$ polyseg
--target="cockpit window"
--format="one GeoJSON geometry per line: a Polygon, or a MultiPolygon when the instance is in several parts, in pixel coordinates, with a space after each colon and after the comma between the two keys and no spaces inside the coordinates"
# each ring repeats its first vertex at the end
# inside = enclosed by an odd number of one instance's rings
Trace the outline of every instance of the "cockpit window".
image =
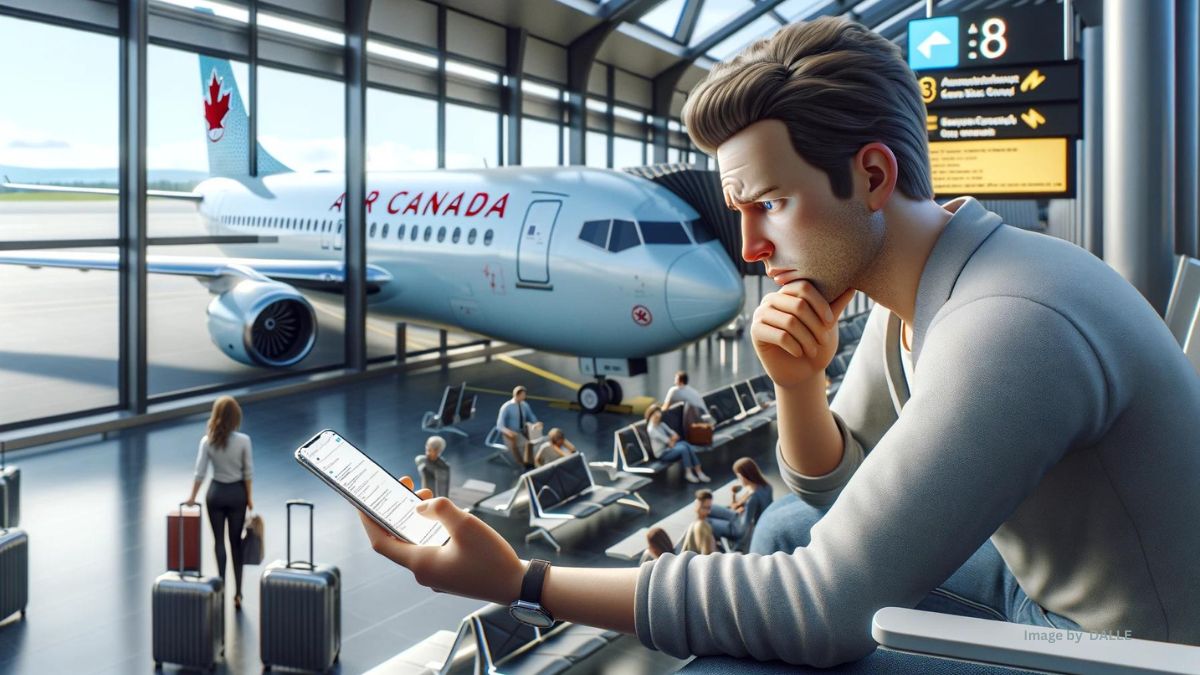
{"type": "Polygon", "coordinates": [[[717,238],[701,218],[689,222],[688,224],[691,230],[693,237],[697,244],[702,244],[717,238]]]}
{"type": "Polygon", "coordinates": [[[691,242],[681,223],[677,222],[665,222],[643,221],[639,223],[643,239],[646,244],[690,244],[691,242]]]}
{"type": "Polygon", "coordinates": [[[582,228],[579,238],[584,241],[592,244],[602,249],[606,248],[609,235],[610,220],[599,220],[585,222],[582,228]]]}
{"type": "Polygon", "coordinates": [[[608,249],[613,252],[619,252],[637,246],[641,243],[637,230],[636,224],[632,221],[620,220],[613,220],[611,234],[608,243],[608,249]]]}

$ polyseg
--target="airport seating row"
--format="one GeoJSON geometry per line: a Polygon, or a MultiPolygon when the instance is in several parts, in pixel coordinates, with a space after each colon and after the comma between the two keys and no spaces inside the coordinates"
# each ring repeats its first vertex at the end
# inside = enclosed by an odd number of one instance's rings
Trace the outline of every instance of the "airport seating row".
{"type": "Polygon", "coordinates": [[[527,508],[531,531],[526,537],[527,543],[538,537],[544,538],[557,552],[562,550],[553,532],[573,521],[588,518],[610,504],[620,504],[650,512],[650,506],[638,493],[651,479],[632,475],[615,476],[609,485],[596,485],[584,453],[574,453],[521,474],[514,488],[477,503],[475,512],[510,517],[527,508]]]}
{"type": "Polygon", "coordinates": [[[440,631],[369,671],[367,675],[441,675],[454,672],[499,673],[522,675],[553,675],[564,672],[596,654],[619,637],[620,633],[564,622],[544,630],[518,622],[510,614],[507,607],[499,605],[487,605],[464,618],[456,632],[440,631]]]}
{"type": "MultiPolygon", "coordinates": [[[[646,533],[653,527],[661,527],[676,545],[677,550],[688,528],[696,519],[694,501],[688,504],[655,523],[650,527],[643,527],[606,549],[606,555],[620,560],[639,561],[647,547],[646,533]]],[[[714,503],[723,505],[731,503],[733,496],[733,487],[740,481],[734,480],[714,490],[714,503]]]]}
{"type": "Polygon", "coordinates": [[[470,435],[455,425],[468,420],[475,416],[477,405],[477,395],[468,396],[466,392],[467,384],[464,382],[457,385],[447,386],[444,390],[437,411],[428,411],[423,414],[421,429],[425,431],[434,432],[453,433],[466,437],[470,435]]]}
{"type": "MultiPolygon", "coordinates": [[[[717,447],[771,422],[776,416],[775,406],[759,402],[760,398],[774,400],[774,386],[768,375],[764,374],[717,389],[702,395],[714,424],[713,444],[706,446],[694,446],[697,452],[703,452],[717,447]]],[[[611,460],[593,462],[592,466],[606,470],[611,476],[619,473],[656,474],[666,470],[672,464],[657,459],[651,445],[646,419],[614,431],[613,456],[611,460]]],[[[663,423],[682,435],[685,431],[683,427],[683,404],[676,403],[663,412],[663,423]]]]}

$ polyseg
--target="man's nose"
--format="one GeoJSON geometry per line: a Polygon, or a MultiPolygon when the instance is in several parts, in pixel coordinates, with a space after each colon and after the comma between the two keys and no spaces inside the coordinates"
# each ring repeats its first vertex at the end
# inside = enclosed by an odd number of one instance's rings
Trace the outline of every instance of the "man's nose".
{"type": "Polygon", "coordinates": [[[751,263],[769,259],[773,253],[773,244],[759,233],[757,228],[743,214],[741,228],[743,241],[742,246],[742,257],[746,262],[751,263]]]}

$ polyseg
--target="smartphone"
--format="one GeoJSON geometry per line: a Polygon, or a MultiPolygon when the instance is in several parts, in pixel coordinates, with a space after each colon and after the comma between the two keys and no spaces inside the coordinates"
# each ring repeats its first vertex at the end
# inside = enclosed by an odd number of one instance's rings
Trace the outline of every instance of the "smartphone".
{"type": "Polygon", "coordinates": [[[402,540],[415,544],[441,546],[449,540],[449,534],[439,521],[419,515],[413,510],[422,501],[416,494],[359,449],[333,430],[325,429],[315,435],[296,450],[295,457],[299,463],[317,476],[383,527],[402,540]]]}

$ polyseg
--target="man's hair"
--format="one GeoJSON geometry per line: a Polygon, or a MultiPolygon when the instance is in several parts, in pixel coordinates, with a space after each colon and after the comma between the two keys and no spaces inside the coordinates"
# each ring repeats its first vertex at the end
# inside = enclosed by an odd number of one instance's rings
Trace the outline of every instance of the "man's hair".
{"type": "Polygon", "coordinates": [[[445,440],[441,436],[435,435],[429,437],[426,442],[426,449],[432,448],[440,452],[444,450],[446,446],[445,440]]]}
{"type": "Polygon", "coordinates": [[[547,437],[549,441],[553,442],[561,440],[565,440],[565,436],[563,431],[559,428],[553,428],[548,432],[547,437]]]}
{"type": "Polygon", "coordinates": [[[915,77],[896,45],[861,25],[844,18],[823,17],[810,22],[799,22],[784,27],[771,36],[754,42],[729,61],[716,64],[705,79],[691,91],[681,115],[692,142],[711,156],[722,143],[759,120],[775,119],[785,123],[796,154],[828,175],[833,193],[842,200],[852,195],[850,161],[865,144],[878,141],[888,146],[898,160],[898,190],[913,200],[933,198],[926,126],[926,111],[915,77]]]}
{"type": "Polygon", "coordinates": [[[708,489],[700,489],[695,492],[695,497],[697,501],[702,501],[709,500],[713,499],[713,492],[708,489]]]}
{"type": "Polygon", "coordinates": [[[682,370],[677,372],[675,376],[678,381],[683,385],[687,385],[689,381],[688,373],[682,370]]]}
{"type": "Polygon", "coordinates": [[[526,389],[523,385],[519,385],[513,388],[512,396],[515,398],[517,395],[526,393],[526,389]]]}

